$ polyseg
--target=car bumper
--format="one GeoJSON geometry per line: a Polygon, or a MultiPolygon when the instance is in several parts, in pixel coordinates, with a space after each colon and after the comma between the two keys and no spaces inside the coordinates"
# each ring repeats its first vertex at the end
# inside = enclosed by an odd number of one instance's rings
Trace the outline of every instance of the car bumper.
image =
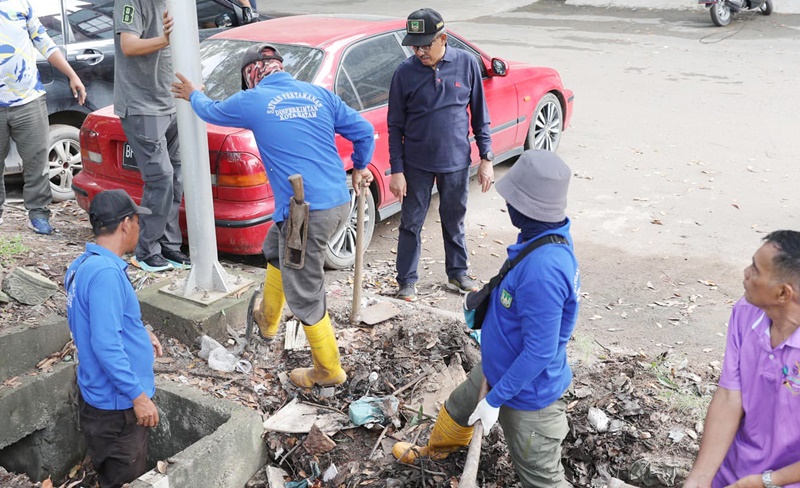
{"type": "MultiPolygon", "coordinates": [[[[248,255],[261,254],[263,242],[272,223],[273,200],[254,202],[233,202],[214,200],[215,231],[218,251],[238,255],[248,255]]],[[[118,182],[106,182],[94,177],[90,178],[83,172],[76,176],[72,186],[79,206],[87,212],[91,201],[100,191],[121,187],[118,182]]],[[[181,206],[179,219],[185,243],[188,239],[184,201],[181,206]]],[[[133,189],[124,188],[137,202],[141,200],[141,188],[133,189]]]]}

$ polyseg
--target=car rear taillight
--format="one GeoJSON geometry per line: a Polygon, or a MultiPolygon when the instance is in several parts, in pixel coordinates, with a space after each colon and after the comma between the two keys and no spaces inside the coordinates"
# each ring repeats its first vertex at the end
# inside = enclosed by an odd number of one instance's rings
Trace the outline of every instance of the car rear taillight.
{"type": "Polygon", "coordinates": [[[103,160],[99,139],[99,133],[85,127],[80,129],[80,146],[82,162],[84,165],[88,162],[98,164],[102,164],[103,160]]]}
{"type": "Polygon", "coordinates": [[[249,201],[264,199],[269,195],[265,169],[259,158],[247,152],[239,152],[219,151],[216,168],[216,181],[217,197],[224,200],[249,201]]]}

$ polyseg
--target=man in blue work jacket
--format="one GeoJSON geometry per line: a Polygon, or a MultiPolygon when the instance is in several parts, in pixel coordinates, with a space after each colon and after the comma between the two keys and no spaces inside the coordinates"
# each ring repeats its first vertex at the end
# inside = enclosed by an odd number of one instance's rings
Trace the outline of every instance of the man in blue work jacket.
{"type": "Polygon", "coordinates": [[[181,82],[172,84],[175,96],[190,101],[194,110],[202,120],[218,125],[250,129],[253,133],[274,194],[275,208],[273,223],[264,242],[263,253],[268,263],[261,306],[253,312],[262,337],[271,341],[277,334],[284,304],[288,303],[296,318],[301,321],[312,352],[313,368],[299,368],[290,372],[289,378],[295,385],[303,387],[339,385],[347,379],[341,364],[333,326],[327,312],[324,282],[324,259],[327,243],[334,234],[345,225],[350,213],[350,197],[344,168],[335,143],[335,134],[339,134],[353,143],[352,187],[358,192],[363,179],[368,184],[374,178],[367,167],[374,151],[374,130],[371,124],[328,89],[298,80],[283,70],[283,59],[277,48],[266,43],[248,48],[242,59],[241,70],[244,89],[223,101],[211,100],[181,74],[177,75],[181,82]],[[306,200],[310,205],[304,265],[299,269],[283,265],[290,200],[294,192],[288,178],[299,173],[302,177],[306,200]]]}
{"type": "Polygon", "coordinates": [[[477,283],[469,277],[464,223],[467,205],[470,156],[469,128],[471,124],[481,158],[478,176],[483,192],[488,191],[492,183],[493,175],[489,114],[485,102],[480,65],[471,53],[447,46],[447,36],[442,16],[433,9],[426,8],[413,12],[408,18],[403,45],[412,47],[415,55],[402,62],[396,70],[391,83],[387,118],[391,171],[390,190],[401,202],[401,215],[396,262],[399,291],[397,297],[411,302],[416,299],[417,270],[421,245],[421,231],[430,203],[432,189],[435,180],[440,197],[439,211],[443,237],[448,288],[464,293],[478,289],[477,283]]]}
{"type": "Polygon", "coordinates": [[[99,193],[90,203],[89,216],[97,244],[87,243],[85,252],[72,263],[66,273],[64,283],[67,294],[67,317],[78,355],[77,381],[81,393],[80,412],[80,425],[86,439],[87,450],[97,474],[101,488],[119,487],[136,479],[146,471],[147,443],[147,428],[158,425],[160,415],[151,399],[155,392],[153,367],[154,357],[162,355],[162,347],[156,336],[143,326],[138,299],[126,273],[127,263],[122,259],[123,255],[134,251],[139,237],[139,216],[152,213],[149,209],[137,206],[125,191],[117,189],[99,193]]]}

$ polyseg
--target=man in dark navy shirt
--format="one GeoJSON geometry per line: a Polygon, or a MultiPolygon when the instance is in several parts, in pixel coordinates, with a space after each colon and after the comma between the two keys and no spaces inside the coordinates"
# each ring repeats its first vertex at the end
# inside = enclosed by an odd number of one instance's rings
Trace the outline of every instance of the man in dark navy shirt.
{"type": "Polygon", "coordinates": [[[417,269],[421,245],[420,234],[429,206],[434,180],[440,195],[439,208],[445,251],[448,288],[464,293],[478,289],[477,283],[468,276],[467,253],[464,228],[468,191],[470,160],[469,126],[475,136],[481,159],[478,175],[483,192],[489,191],[493,178],[491,140],[489,130],[489,116],[485,101],[480,67],[473,54],[447,46],[447,36],[441,14],[427,8],[413,12],[407,19],[407,32],[402,44],[413,48],[415,55],[402,62],[396,70],[391,83],[388,113],[389,145],[391,172],[390,190],[402,203],[397,255],[398,298],[413,302],[416,298],[417,269]]]}

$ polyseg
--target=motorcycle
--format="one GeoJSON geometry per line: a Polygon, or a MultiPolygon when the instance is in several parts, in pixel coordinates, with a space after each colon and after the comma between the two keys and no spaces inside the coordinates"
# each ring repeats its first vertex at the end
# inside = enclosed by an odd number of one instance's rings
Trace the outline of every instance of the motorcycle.
{"type": "Polygon", "coordinates": [[[763,15],[768,16],[773,12],[773,0],[698,0],[698,4],[704,5],[710,9],[711,18],[715,25],[722,27],[729,25],[732,19],[733,14],[743,10],[759,10],[763,15]]]}

